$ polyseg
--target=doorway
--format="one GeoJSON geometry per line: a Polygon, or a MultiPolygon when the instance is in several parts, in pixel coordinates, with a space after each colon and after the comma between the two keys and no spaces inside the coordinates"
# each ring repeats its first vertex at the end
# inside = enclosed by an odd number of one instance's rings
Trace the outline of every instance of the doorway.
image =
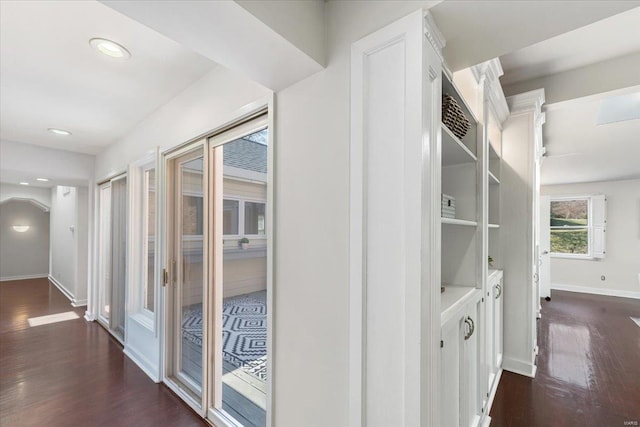
{"type": "Polygon", "coordinates": [[[271,216],[269,172],[269,137],[267,115],[261,114],[205,139],[200,140],[166,156],[167,198],[167,286],[166,382],[197,411],[218,425],[230,426],[261,427],[267,425],[268,389],[269,308],[271,279],[271,216]]]}

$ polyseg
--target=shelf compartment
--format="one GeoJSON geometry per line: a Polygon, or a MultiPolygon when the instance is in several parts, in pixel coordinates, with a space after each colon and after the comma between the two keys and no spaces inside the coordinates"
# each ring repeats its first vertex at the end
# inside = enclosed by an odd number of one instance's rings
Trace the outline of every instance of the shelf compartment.
{"type": "Polygon", "coordinates": [[[492,185],[498,185],[500,184],[500,180],[490,171],[488,171],[489,180],[489,184],[492,185]]]}
{"type": "Polygon", "coordinates": [[[442,133],[442,162],[443,166],[477,162],[477,158],[473,152],[467,147],[443,124],[441,124],[442,133]]]}
{"type": "Polygon", "coordinates": [[[446,72],[443,72],[442,87],[442,91],[443,95],[448,94],[454,97],[465,114],[473,126],[480,122],[467,102],[449,76],[446,72]]]}
{"type": "Polygon", "coordinates": [[[476,227],[478,223],[475,221],[473,221],[458,219],[449,218],[441,217],[441,223],[443,224],[458,225],[465,226],[469,226],[476,227]]]}

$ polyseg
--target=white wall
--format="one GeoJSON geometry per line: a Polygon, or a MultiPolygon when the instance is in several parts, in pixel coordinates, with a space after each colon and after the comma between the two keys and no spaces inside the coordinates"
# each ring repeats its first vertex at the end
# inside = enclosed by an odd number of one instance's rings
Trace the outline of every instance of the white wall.
{"type": "Polygon", "coordinates": [[[350,119],[350,45],[368,34],[424,6],[427,2],[345,2],[326,3],[327,41],[327,69],[277,93],[276,104],[276,275],[274,296],[276,325],[275,336],[275,425],[282,427],[346,426],[348,422],[349,334],[349,167],[350,119]],[[313,232],[313,240],[307,237],[313,232]]]}
{"type": "Polygon", "coordinates": [[[0,183],[0,203],[10,199],[32,199],[49,208],[51,207],[51,192],[50,188],[35,187],[31,186],[16,185],[2,182],[4,183],[0,183]]]}
{"type": "Polygon", "coordinates": [[[601,260],[584,260],[551,258],[551,275],[552,289],[556,286],[584,288],[583,292],[588,292],[634,296],[640,299],[640,180],[633,180],[601,182],[579,184],[545,186],[541,188],[542,195],[554,196],[596,194],[605,194],[607,202],[606,257],[601,260]],[[605,276],[605,281],[601,280],[601,276],[605,276]]]}
{"type": "Polygon", "coordinates": [[[263,97],[270,93],[268,90],[237,75],[222,67],[217,67],[140,123],[118,142],[110,146],[96,157],[95,177],[99,180],[125,171],[129,163],[147,155],[158,146],[163,150],[188,141],[232,119],[232,114],[245,105],[263,97]]]}
{"type": "Polygon", "coordinates": [[[40,177],[49,178],[50,184],[80,186],[85,185],[93,177],[94,167],[94,156],[49,148],[23,143],[8,141],[0,141],[0,169],[2,173],[2,181],[16,183],[23,181],[33,182],[35,178],[40,177]]]}
{"type": "Polygon", "coordinates": [[[8,201],[0,205],[0,280],[11,280],[38,277],[46,277],[49,269],[49,212],[27,201],[8,201]],[[30,225],[29,231],[19,233],[11,227],[15,225],[30,225]]]}
{"type": "Polygon", "coordinates": [[[87,226],[85,217],[88,210],[87,189],[83,188],[55,186],[52,190],[52,204],[50,222],[50,269],[49,274],[53,281],[70,300],[75,307],[86,303],[86,285],[87,257],[86,250],[88,246],[87,239],[87,226]],[[84,247],[83,253],[79,254],[84,247]]]}

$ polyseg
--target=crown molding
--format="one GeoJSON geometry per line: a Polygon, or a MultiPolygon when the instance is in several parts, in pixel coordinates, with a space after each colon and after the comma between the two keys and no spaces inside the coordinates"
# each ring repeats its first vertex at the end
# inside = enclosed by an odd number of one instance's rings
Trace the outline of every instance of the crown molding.
{"type": "Polygon", "coordinates": [[[495,58],[472,67],[471,68],[472,73],[478,85],[484,85],[490,107],[500,125],[509,117],[509,108],[499,79],[504,73],[499,58],[495,58]]]}
{"type": "Polygon", "coordinates": [[[429,12],[426,12],[424,16],[424,33],[427,39],[434,48],[440,59],[444,62],[442,51],[446,44],[446,41],[443,35],[437,26],[433,17],[429,12]]]}
{"type": "Polygon", "coordinates": [[[511,114],[514,114],[528,112],[533,112],[539,114],[541,113],[542,106],[545,102],[545,92],[544,88],[542,88],[511,96],[506,98],[511,114]]]}

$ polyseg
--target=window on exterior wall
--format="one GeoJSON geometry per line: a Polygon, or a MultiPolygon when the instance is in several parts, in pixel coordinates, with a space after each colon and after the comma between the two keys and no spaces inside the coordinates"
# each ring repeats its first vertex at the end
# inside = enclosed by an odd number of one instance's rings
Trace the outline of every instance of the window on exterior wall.
{"type": "Polygon", "coordinates": [[[605,207],[605,196],[599,196],[572,197],[552,198],[550,205],[550,239],[552,255],[579,258],[604,258],[605,207]]]}
{"type": "Polygon", "coordinates": [[[239,206],[240,202],[237,200],[232,200],[224,199],[223,208],[223,235],[239,235],[239,206]]]}
{"type": "Polygon", "coordinates": [[[245,234],[252,235],[265,235],[265,203],[245,202],[245,234]]]}

